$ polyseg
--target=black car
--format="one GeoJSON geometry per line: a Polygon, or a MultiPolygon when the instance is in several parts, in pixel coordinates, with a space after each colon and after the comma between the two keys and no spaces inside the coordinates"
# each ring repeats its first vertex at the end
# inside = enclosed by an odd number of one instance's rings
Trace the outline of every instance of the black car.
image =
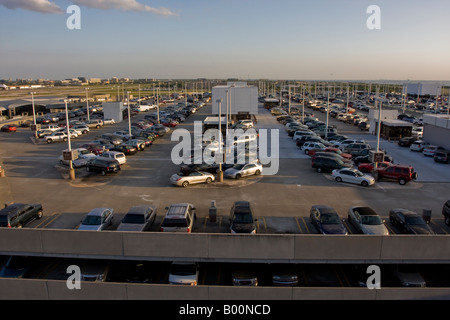
{"type": "Polygon", "coordinates": [[[253,211],[250,202],[246,201],[236,201],[233,205],[230,212],[230,229],[231,233],[241,233],[256,234],[256,226],[255,221],[258,221],[254,217],[253,211]]]}
{"type": "Polygon", "coordinates": [[[428,235],[435,234],[430,227],[420,215],[415,212],[406,209],[400,208],[391,209],[389,213],[389,218],[391,223],[405,233],[412,234],[424,235],[428,235]]]}
{"type": "Polygon", "coordinates": [[[115,146],[109,150],[113,151],[117,151],[122,152],[126,155],[133,155],[137,153],[138,152],[137,148],[134,147],[130,145],[126,144],[122,144],[115,146]]]}
{"type": "Polygon", "coordinates": [[[93,158],[95,159],[90,159],[86,164],[86,171],[91,172],[101,172],[102,175],[105,175],[107,173],[117,173],[121,170],[121,166],[117,160],[105,158],[103,159],[97,158],[93,158]]]}
{"type": "Polygon", "coordinates": [[[312,161],[312,167],[316,169],[316,171],[320,173],[323,172],[331,172],[336,169],[348,168],[352,167],[352,165],[344,162],[342,160],[329,157],[313,157],[311,163],[312,161]]]}
{"type": "Polygon", "coordinates": [[[449,164],[450,162],[450,150],[437,150],[434,155],[434,161],[436,162],[449,164]]]}
{"type": "Polygon", "coordinates": [[[410,147],[412,143],[416,141],[417,139],[413,137],[403,137],[398,141],[398,145],[401,146],[406,147],[410,147]]]}
{"type": "Polygon", "coordinates": [[[310,211],[310,217],[311,223],[315,226],[319,233],[324,234],[339,234],[344,235],[348,234],[348,232],[339,216],[334,208],[324,205],[313,205],[310,211]]]}
{"type": "Polygon", "coordinates": [[[443,206],[442,210],[442,214],[443,214],[445,220],[445,224],[449,226],[450,226],[450,200],[448,200],[448,202],[447,200],[443,206]]]}
{"type": "Polygon", "coordinates": [[[0,227],[5,227],[14,228],[12,227],[20,228],[31,222],[36,219],[41,219],[43,215],[43,210],[41,204],[32,204],[16,203],[4,207],[0,212],[0,227]]]}

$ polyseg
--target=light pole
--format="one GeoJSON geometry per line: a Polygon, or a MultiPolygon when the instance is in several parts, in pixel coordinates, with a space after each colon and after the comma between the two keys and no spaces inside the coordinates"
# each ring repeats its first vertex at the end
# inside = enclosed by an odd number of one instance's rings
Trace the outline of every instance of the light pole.
{"type": "Polygon", "coordinates": [[[223,139],[222,139],[221,120],[221,105],[222,99],[217,99],[216,102],[218,103],[219,113],[219,157],[220,155],[219,162],[219,169],[218,178],[219,182],[223,182],[223,178],[222,163],[223,159],[222,150],[222,143],[223,139]]]}
{"type": "Polygon", "coordinates": [[[73,166],[73,162],[71,148],[70,130],[69,123],[68,108],[67,103],[67,99],[64,100],[65,104],[66,122],[66,128],[68,145],[68,149],[70,153],[69,168],[69,174],[70,180],[74,180],[75,178],[75,172],[73,166]]]}
{"type": "Polygon", "coordinates": [[[35,141],[38,141],[37,131],[36,124],[36,116],[35,111],[34,96],[35,92],[30,92],[30,93],[32,97],[32,107],[33,117],[34,131],[34,135],[35,141]]]}
{"type": "Polygon", "coordinates": [[[127,91],[127,101],[128,117],[129,134],[130,140],[132,136],[131,131],[131,118],[130,103],[130,99],[129,97],[130,91],[127,91]]]}
{"type": "Polygon", "coordinates": [[[87,115],[87,119],[89,123],[90,120],[89,104],[88,101],[88,92],[89,88],[85,88],[86,90],[86,101],[87,115]]]}

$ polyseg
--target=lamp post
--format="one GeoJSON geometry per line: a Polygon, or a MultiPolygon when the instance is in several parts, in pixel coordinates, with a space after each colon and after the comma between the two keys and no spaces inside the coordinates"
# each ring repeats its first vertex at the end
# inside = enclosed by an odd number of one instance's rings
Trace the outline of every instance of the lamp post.
{"type": "Polygon", "coordinates": [[[131,118],[130,103],[130,99],[129,97],[130,91],[127,91],[127,101],[128,117],[128,122],[129,132],[130,140],[132,135],[131,132],[131,118]]]}
{"type": "Polygon", "coordinates": [[[69,124],[68,108],[67,103],[67,99],[64,100],[65,104],[66,122],[66,128],[68,145],[68,149],[71,154],[71,157],[69,161],[69,174],[70,180],[74,180],[75,178],[75,172],[73,167],[73,163],[71,149],[70,129],[69,124]]]}
{"type": "Polygon", "coordinates": [[[222,163],[223,159],[222,150],[222,143],[223,139],[222,139],[221,120],[221,105],[222,99],[217,99],[216,102],[218,103],[219,113],[219,153],[220,157],[219,162],[219,169],[218,178],[219,182],[223,182],[223,178],[222,163]]]}
{"type": "Polygon", "coordinates": [[[87,115],[87,119],[89,123],[90,120],[90,113],[89,109],[88,96],[88,92],[89,88],[85,88],[86,92],[86,103],[87,115]]]}
{"type": "Polygon", "coordinates": [[[32,108],[33,116],[34,132],[34,136],[36,143],[38,140],[36,124],[36,116],[35,111],[34,96],[35,92],[30,92],[30,93],[32,97],[32,108]]]}

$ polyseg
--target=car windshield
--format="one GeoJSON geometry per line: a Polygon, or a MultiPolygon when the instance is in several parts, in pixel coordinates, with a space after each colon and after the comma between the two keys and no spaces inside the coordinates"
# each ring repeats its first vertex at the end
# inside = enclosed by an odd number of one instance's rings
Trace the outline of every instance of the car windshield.
{"type": "Polygon", "coordinates": [[[251,214],[247,212],[235,212],[233,220],[236,223],[252,223],[253,221],[251,214]]]}
{"type": "Polygon", "coordinates": [[[144,215],[140,214],[126,214],[122,221],[123,223],[127,223],[136,224],[144,223],[145,221],[144,215]]]}
{"type": "Polygon", "coordinates": [[[242,164],[236,164],[238,165],[235,165],[234,164],[233,169],[240,170],[245,166],[242,164]]]}
{"type": "Polygon", "coordinates": [[[95,216],[90,215],[86,216],[82,223],[82,224],[87,225],[100,225],[101,223],[101,217],[99,216],[95,216]]]}
{"type": "Polygon", "coordinates": [[[409,225],[424,225],[426,224],[424,220],[419,216],[414,216],[410,217],[406,217],[406,223],[409,225]]]}
{"type": "Polygon", "coordinates": [[[383,223],[381,219],[378,215],[362,215],[361,218],[362,224],[369,225],[379,225],[383,223]]]}
{"type": "Polygon", "coordinates": [[[196,266],[193,264],[172,264],[170,272],[171,274],[176,275],[182,276],[185,275],[195,275],[196,273],[196,266]]]}
{"type": "Polygon", "coordinates": [[[340,224],[340,220],[338,216],[336,215],[326,214],[322,214],[320,220],[322,224],[340,224]]]}

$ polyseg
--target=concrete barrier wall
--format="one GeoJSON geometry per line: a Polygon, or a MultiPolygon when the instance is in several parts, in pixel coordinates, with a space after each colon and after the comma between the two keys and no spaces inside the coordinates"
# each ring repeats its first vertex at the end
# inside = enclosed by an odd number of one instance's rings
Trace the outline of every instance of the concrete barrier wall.
{"type": "Polygon", "coordinates": [[[96,283],[82,282],[80,290],[68,290],[65,281],[51,280],[16,279],[0,279],[0,300],[223,300],[230,304],[234,301],[258,300],[270,305],[270,300],[394,300],[417,299],[450,300],[450,288],[386,288],[370,290],[366,288],[318,288],[297,287],[291,288],[265,287],[183,286],[173,285],[139,284],[107,283],[96,283]]]}
{"type": "Polygon", "coordinates": [[[147,232],[143,233],[133,232],[104,231],[100,232],[69,230],[29,229],[6,229],[0,228],[0,254],[5,255],[10,254],[23,255],[110,259],[129,259],[168,260],[172,258],[206,261],[249,261],[322,262],[377,262],[381,263],[398,262],[408,262],[447,263],[450,259],[450,237],[445,235],[427,236],[407,236],[403,235],[377,236],[355,235],[340,236],[306,235],[243,235],[221,234],[188,234],[147,232]]]}

